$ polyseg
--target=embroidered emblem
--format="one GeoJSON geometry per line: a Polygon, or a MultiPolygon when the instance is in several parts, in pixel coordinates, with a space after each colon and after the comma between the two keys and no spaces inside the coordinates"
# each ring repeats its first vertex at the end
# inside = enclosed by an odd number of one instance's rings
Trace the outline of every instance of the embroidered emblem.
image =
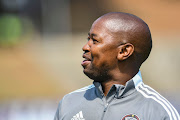
{"type": "Polygon", "coordinates": [[[138,116],[134,114],[131,114],[127,115],[125,117],[124,116],[122,120],[140,120],[138,116]]]}
{"type": "Polygon", "coordinates": [[[86,120],[83,118],[83,114],[81,110],[79,113],[78,113],[74,116],[72,116],[74,117],[70,119],[72,120],[86,120]]]}

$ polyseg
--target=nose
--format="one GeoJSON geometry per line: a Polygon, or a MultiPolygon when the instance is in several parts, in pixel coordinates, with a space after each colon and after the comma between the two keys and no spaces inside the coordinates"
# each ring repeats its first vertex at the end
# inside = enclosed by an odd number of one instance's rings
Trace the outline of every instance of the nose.
{"type": "Polygon", "coordinates": [[[85,52],[89,52],[90,51],[90,47],[89,42],[91,41],[89,41],[83,46],[82,50],[85,52]]]}

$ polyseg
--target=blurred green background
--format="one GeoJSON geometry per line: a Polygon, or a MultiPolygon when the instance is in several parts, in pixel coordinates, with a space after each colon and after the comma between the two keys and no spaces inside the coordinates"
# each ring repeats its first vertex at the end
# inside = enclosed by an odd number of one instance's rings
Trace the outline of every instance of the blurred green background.
{"type": "Polygon", "coordinates": [[[72,91],[87,85],[92,84],[92,81],[83,74],[81,65],[80,64],[82,60],[82,47],[86,42],[87,34],[94,20],[105,13],[114,11],[131,13],[136,15],[143,19],[149,26],[152,34],[153,42],[153,47],[152,52],[148,60],[143,65],[141,69],[142,75],[144,82],[154,88],[169,100],[180,113],[180,85],[180,66],[180,23],[179,25],[180,17],[180,0],[153,0],[149,1],[139,0],[134,1],[130,0],[113,0],[109,1],[101,0],[0,0],[0,120],[49,120],[53,119],[58,103],[64,95],[72,91]]]}

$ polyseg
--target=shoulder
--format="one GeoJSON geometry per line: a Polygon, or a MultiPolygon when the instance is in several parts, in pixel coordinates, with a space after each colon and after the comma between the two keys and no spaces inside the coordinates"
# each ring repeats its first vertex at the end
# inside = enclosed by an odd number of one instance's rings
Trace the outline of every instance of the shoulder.
{"type": "Polygon", "coordinates": [[[73,108],[79,105],[80,104],[82,104],[82,102],[86,101],[86,97],[85,99],[84,94],[88,93],[87,92],[91,94],[92,92],[92,95],[95,87],[94,85],[90,85],[85,87],[84,87],[80,89],[74,91],[70,93],[65,95],[61,100],[59,103],[57,111],[58,116],[63,116],[63,113],[65,113],[69,111],[69,108],[73,108]]]}
{"type": "Polygon", "coordinates": [[[86,86],[77,90],[73,91],[74,92],[69,93],[69,95],[75,93],[81,93],[91,89],[95,87],[93,84],[92,85],[86,86]]]}
{"type": "Polygon", "coordinates": [[[146,85],[143,83],[140,84],[136,86],[136,90],[142,95],[147,102],[146,102],[149,109],[154,114],[156,114],[160,116],[165,116],[171,120],[180,120],[180,119],[179,115],[177,111],[170,102],[156,91],[152,88],[150,86],[146,85]]]}
{"type": "Polygon", "coordinates": [[[88,92],[86,91],[93,91],[95,87],[93,84],[92,85],[86,86],[82,88],[78,89],[67,94],[63,97],[62,101],[66,101],[70,100],[74,99],[72,100],[79,99],[83,99],[84,94],[88,92]]]}

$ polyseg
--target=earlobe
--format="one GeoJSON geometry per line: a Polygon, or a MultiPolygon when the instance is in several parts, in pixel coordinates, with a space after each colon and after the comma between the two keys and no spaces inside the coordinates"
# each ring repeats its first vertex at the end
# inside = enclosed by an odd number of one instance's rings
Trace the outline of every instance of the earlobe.
{"type": "Polygon", "coordinates": [[[117,57],[117,59],[121,61],[126,59],[132,55],[134,51],[134,47],[131,43],[127,43],[123,45],[120,45],[119,47],[119,51],[117,57]]]}

